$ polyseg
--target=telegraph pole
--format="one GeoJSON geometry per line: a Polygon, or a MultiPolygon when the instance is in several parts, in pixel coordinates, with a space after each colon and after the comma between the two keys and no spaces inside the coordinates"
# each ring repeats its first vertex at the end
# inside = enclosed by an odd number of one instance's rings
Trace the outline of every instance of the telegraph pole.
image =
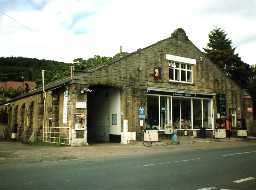
{"type": "Polygon", "coordinates": [[[72,63],[70,67],[70,76],[72,80],[74,76],[74,63],[72,63]]]}

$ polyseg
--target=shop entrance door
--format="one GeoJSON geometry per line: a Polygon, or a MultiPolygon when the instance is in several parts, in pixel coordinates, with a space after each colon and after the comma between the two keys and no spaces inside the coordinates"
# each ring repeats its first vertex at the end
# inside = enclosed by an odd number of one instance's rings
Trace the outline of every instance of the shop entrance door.
{"type": "Polygon", "coordinates": [[[230,111],[232,123],[232,128],[236,128],[237,124],[237,117],[236,110],[232,108],[231,107],[230,111]]]}

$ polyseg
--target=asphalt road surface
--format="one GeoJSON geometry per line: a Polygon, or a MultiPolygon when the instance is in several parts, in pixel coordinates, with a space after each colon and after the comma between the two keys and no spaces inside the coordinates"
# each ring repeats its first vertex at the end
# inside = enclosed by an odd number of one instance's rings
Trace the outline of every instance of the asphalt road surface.
{"type": "Polygon", "coordinates": [[[249,146],[247,147],[218,149],[210,150],[195,150],[180,152],[161,153],[149,155],[134,155],[103,159],[99,159],[92,161],[78,160],[56,161],[52,161],[29,164],[6,165],[0,166],[0,189],[8,189],[12,190],[17,189],[59,189],[67,189],[74,190],[79,189],[83,190],[88,189],[93,190],[98,189],[125,190],[140,189],[159,190],[157,189],[192,190],[244,190],[248,189],[252,190],[256,190],[256,146],[249,146]]]}

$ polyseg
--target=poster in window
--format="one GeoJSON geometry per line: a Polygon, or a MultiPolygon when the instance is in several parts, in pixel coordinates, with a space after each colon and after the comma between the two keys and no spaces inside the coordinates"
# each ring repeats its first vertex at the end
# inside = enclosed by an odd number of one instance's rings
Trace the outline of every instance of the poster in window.
{"type": "Polygon", "coordinates": [[[76,113],[75,116],[75,130],[83,130],[85,127],[85,115],[81,113],[76,113]]]}

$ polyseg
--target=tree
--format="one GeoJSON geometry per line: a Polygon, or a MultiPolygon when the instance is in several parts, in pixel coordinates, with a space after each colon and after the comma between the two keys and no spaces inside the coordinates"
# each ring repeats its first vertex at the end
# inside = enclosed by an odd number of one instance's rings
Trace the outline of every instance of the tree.
{"type": "Polygon", "coordinates": [[[242,61],[238,54],[235,54],[235,48],[232,47],[232,41],[228,38],[226,33],[225,32],[225,31],[220,28],[214,28],[209,34],[209,41],[207,45],[207,48],[203,48],[206,53],[207,57],[220,67],[226,74],[228,76],[239,84],[244,87],[247,87],[252,73],[250,66],[242,61]]]}
{"type": "Polygon", "coordinates": [[[253,97],[254,105],[256,105],[256,65],[252,65],[251,67],[252,71],[252,77],[250,79],[248,87],[248,90],[252,97],[253,97]]]}
{"type": "Polygon", "coordinates": [[[96,55],[93,57],[88,59],[78,58],[77,58],[73,60],[75,67],[75,71],[87,71],[97,67],[100,65],[102,65],[110,63],[112,61],[112,57],[108,57],[97,55],[96,55]]]}

